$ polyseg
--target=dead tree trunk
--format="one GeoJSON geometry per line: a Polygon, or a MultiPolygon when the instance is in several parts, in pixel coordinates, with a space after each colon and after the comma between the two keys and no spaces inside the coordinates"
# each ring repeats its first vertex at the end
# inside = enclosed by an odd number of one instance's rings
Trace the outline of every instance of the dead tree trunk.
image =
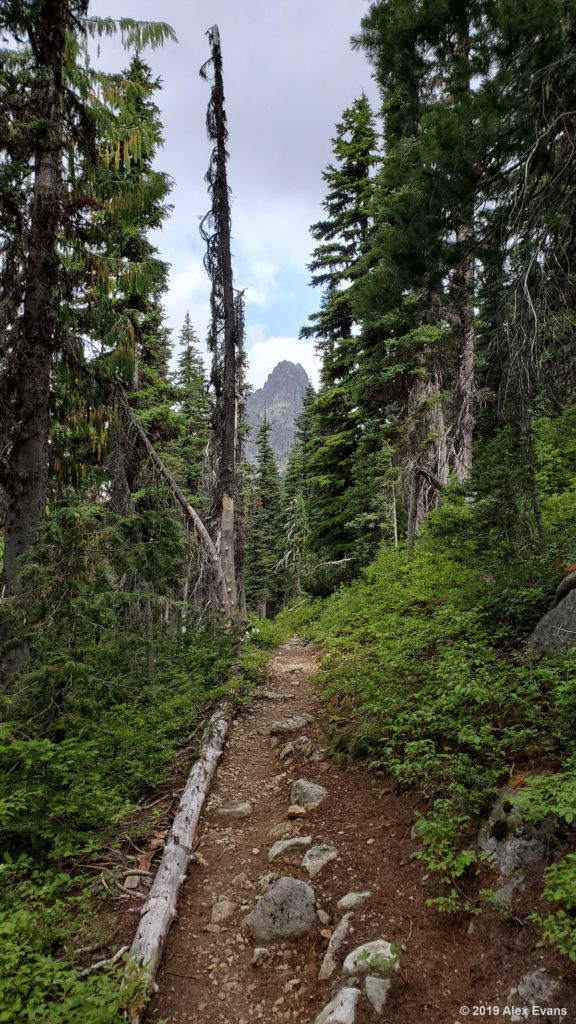
{"type": "Polygon", "coordinates": [[[6,512],[2,596],[12,596],[19,592],[18,559],[33,543],[37,528],[45,516],[48,482],[49,395],[52,360],[58,337],[57,291],[59,276],[57,242],[61,222],[62,158],[63,136],[62,124],[63,70],[68,0],[44,0],[29,35],[37,66],[45,75],[45,85],[38,93],[37,120],[46,126],[39,136],[35,159],[28,250],[24,272],[22,317],[14,332],[14,343],[8,361],[3,389],[3,426],[10,434],[2,470],[2,481],[6,497],[6,512]]]}
{"type": "Polygon", "coordinates": [[[212,282],[211,299],[211,319],[208,342],[212,357],[211,381],[215,396],[212,443],[215,463],[215,476],[211,518],[215,525],[215,535],[228,594],[228,601],[232,616],[237,610],[235,559],[235,527],[234,500],[236,488],[236,360],[237,346],[236,317],[231,256],[231,226],[230,197],[227,179],[227,158],[226,143],[228,136],[225,111],[220,40],[218,26],[213,26],[208,33],[212,51],[211,59],[201,68],[201,75],[207,79],[210,66],[214,77],[207,115],[207,132],[214,145],[206,178],[212,201],[212,208],[201,223],[201,233],[207,245],[205,266],[212,282]]]}

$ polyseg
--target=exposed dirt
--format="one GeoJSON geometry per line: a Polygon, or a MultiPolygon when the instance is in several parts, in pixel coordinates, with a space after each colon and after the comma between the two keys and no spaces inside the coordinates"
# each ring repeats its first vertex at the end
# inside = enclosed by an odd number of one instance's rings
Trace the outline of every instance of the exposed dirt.
{"type": "Polygon", "coordinates": [[[411,836],[414,809],[423,809],[423,801],[411,792],[399,794],[386,778],[361,766],[350,771],[337,767],[323,754],[329,718],[313,684],[319,652],[293,641],[280,648],[270,666],[265,694],[237,717],[198,831],[200,862],[191,866],[157,980],[159,990],[148,1007],[145,1024],[247,1024],[258,1019],[268,1024],[289,1020],[309,1024],[340,987],[340,974],[332,982],[318,982],[317,975],[330,935],[341,916],[335,905],[348,891],[372,890],[372,897],[353,914],[354,931],[342,949],[342,956],[362,942],[380,938],[403,945],[401,964],[380,1017],[363,1000],[356,1024],[380,1021],[390,1024],[452,1024],[465,1019],[459,1007],[470,1007],[469,1017],[498,1015],[507,1020],[526,1019],[522,999],[507,1000],[507,992],[528,972],[543,968],[559,982],[551,1002],[556,1018],[576,1023],[576,988],[570,963],[541,946],[538,929],[525,920],[534,905],[538,871],[509,919],[490,909],[478,918],[442,916],[425,904],[434,891],[421,863],[411,856],[420,846],[411,836]],[[272,957],[267,966],[252,967],[252,947],[242,921],[266,887],[281,874],[307,879],[298,856],[292,863],[268,864],[268,852],[277,835],[269,831],[284,822],[287,835],[312,835],[315,843],[332,843],[340,854],[311,881],[319,907],[329,915],[329,923],[299,942],[269,947],[272,957]],[[265,727],[275,719],[309,712],[315,720],[303,730],[316,747],[311,758],[283,761],[279,755],[289,736],[273,747],[265,727]],[[287,822],[291,783],[300,777],[321,784],[329,791],[329,798],[299,821],[287,822]],[[248,800],[255,807],[252,816],[229,824],[218,817],[217,807],[248,800]],[[225,897],[237,905],[232,917],[219,925],[211,924],[212,905],[225,897]],[[518,1006],[516,1016],[505,1006],[518,1006]],[[475,1015],[473,1006],[485,1007],[475,1015]]]}

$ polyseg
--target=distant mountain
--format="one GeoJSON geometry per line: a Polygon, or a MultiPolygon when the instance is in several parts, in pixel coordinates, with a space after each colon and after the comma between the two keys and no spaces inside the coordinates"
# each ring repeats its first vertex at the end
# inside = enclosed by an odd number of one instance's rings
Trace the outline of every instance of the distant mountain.
{"type": "Polygon", "coordinates": [[[266,419],[272,426],[270,434],[270,443],[281,471],[286,468],[288,456],[294,435],[294,421],[300,414],[306,389],[310,383],[308,376],[301,364],[297,364],[284,360],[275,367],[263,386],[252,393],[248,398],[246,412],[247,423],[251,428],[246,445],[246,459],[255,464],[257,459],[256,437],[258,426],[266,419]]]}

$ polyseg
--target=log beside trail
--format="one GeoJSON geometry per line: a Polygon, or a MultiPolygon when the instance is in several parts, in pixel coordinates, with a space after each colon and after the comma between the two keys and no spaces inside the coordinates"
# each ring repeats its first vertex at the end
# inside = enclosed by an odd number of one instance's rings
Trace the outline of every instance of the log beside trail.
{"type": "MultiPolygon", "coordinates": [[[[126,971],[127,981],[138,975],[145,983],[143,999],[153,986],[171,924],[176,917],[178,895],[192,857],[195,833],[205,799],[209,791],[227,736],[231,715],[231,707],[225,706],[216,711],[209,720],[206,731],[206,740],[200,757],[192,767],[166,845],[161,862],[146,902],[141,913],[141,919],[131,948],[126,971]]],[[[143,1001],[131,1014],[132,1024],[138,1024],[145,1006],[143,1001]]]]}

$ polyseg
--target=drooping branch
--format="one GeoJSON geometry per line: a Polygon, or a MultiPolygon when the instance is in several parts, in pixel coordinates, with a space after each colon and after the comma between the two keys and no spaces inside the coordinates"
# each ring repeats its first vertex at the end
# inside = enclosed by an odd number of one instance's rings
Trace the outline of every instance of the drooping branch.
{"type": "Polygon", "coordinates": [[[130,406],[125,393],[122,389],[117,389],[115,393],[117,404],[127,424],[134,430],[154,465],[167,484],[176,500],[183,510],[193,529],[200,546],[208,558],[220,593],[221,609],[227,616],[232,613],[229,602],[226,582],[216,548],[200,516],[190,504],[180,488],[151,443],[142,425],[130,406]]]}

